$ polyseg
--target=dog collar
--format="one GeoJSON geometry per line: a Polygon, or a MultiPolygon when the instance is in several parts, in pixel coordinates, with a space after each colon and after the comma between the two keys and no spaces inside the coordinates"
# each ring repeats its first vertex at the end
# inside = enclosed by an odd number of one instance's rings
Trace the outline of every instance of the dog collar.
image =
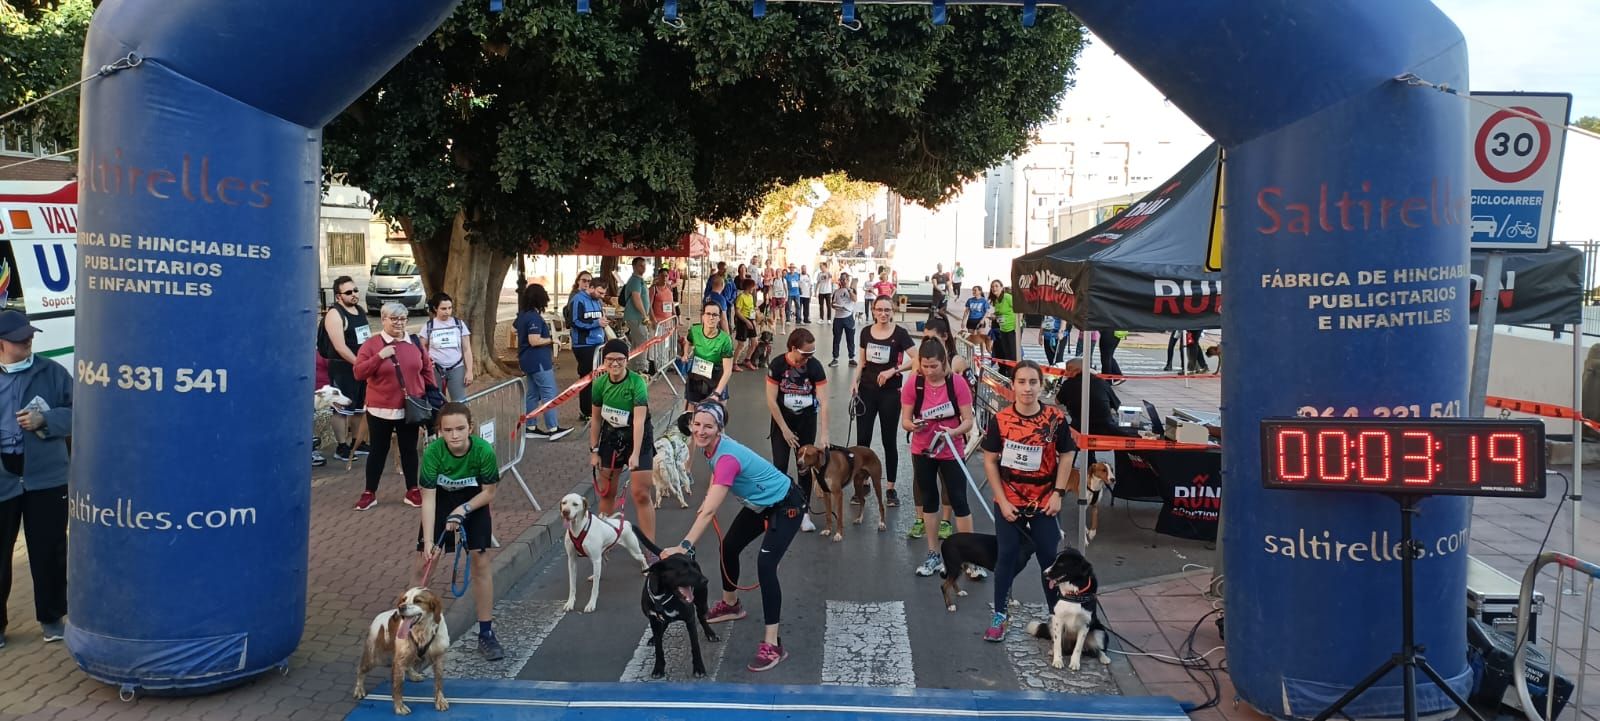
{"type": "Polygon", "coordinates": [[[1094,579],[1091,577],[1088,582],[1088,585],[1074,593],[1070,594],[1063,593],[1059,595],[1061,599],[1076,603],[1084,604],[1093,603],[1097,595],[1093,589],[1094,579]]]}

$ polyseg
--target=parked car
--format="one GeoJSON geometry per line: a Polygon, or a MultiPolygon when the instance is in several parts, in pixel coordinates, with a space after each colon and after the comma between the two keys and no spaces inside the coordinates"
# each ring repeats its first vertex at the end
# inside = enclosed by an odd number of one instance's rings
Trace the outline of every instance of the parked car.
{"type": "Polygon", "coordinates": [[[366,301],[369,314],[377,315],[384,304],[391,302],[399,302],[411,311],[426,311],[426,300],[421,279],[414,258],[406,255],[384,255],[371,268],[371,273],[366,295],[366,301]]]}

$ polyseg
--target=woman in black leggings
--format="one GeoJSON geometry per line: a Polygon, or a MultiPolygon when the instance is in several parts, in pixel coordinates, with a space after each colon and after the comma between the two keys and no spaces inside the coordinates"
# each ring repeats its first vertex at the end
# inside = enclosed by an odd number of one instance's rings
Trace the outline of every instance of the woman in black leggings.
{"type": "Polygon", "coordinates": [[[760,550],[756,563],[763,609],[764,635],[747,669],[753,672],[767,671],[788,658],[779,634],[782,599],[778,570],[782,559],[798,531],[806,507],[801,489],[785,474],[750,449],[723,435],[727,411],[717,402],[705,402],[680,420],[680,430],[686,430],[693,446],[704,455],[712,469],[712,478],[691,528],[680,545],[662,549],[662,559],[681,552],[693,552],[695,545],[713,523],[719,507],[731,494],[742,506],[721,541],[720,561],[723,596],[707,614],[706,623],[730,622],[745,618],[747,614],[738,597],[741,551],[760,538],[760,550]]]}
{"type": "MultiPolygon", "coordinates": [[[[787,339],[787,352],[770,361],[766,395],[767,405],[771,419],[769,434],[771,442],[771,456],[774,466],[788,476],[791,456],[801,445],[815,445],[826,448],[828,444],[827,431],[829,412],[826,396],[820,391],[827,381],[826,373],[821,363],[814,358],[816,343],[813,333],[806,328],[796,328],[787,339]]],[[[811,502],[814,484],[808,479],[800,483],[808,507],[811,502]]],[[[802,520],[801,532],[813,532],[816,528],[807,514],[802,520]]]]}
{"type": "Polygon", "coordinates": [[[898,456],[896,433],[900,412],[901,375],[910,369],[910,351],[915,344],[907,330],[892,322],[893,301],[889,296],[881,296],[874,300],[871,307],[874,323],[862,330],[860,340],[864,364],[858,367],[852,385],[863,409],[858,422],[856,445],[871,447],[874,420],[881,430],[887,484],[885,502],[890,507],[898,505],[895,483],[897,478],[898,456]]]}

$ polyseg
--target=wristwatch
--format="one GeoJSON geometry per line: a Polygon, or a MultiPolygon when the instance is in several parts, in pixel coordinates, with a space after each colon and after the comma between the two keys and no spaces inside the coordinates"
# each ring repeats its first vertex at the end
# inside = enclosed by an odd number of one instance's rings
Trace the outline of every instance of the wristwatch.
{"type": "Polygon", "coordinates": [[[1065,497],[1067,493],[1067,489],[1058,487],[1053,490],[1058,496],[1065,497]]]}
{"type": "Polygon", "coordinates": [[[591,449],[591,453],[596,454],[598,454],[600,450],[600,446],[593,446],[591,449]]]}
{"type": "Polygon", "coordinates": [[[692,555],[696,551],[693,543],[685,539],[678,544],[682,549],[692,555]]]}

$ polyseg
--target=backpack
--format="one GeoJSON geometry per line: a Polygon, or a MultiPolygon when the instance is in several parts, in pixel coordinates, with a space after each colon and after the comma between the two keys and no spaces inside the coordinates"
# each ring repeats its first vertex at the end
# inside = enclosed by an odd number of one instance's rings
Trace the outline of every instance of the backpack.
{"type": "Polygon", "coordinates": [[[573,308],[576,296],[570,296],[568,301],[563,308],[562,313],[562,317],[566,327],[570,329],[574,323],[573,308]]]}
{"type": "MultiPolygon", "coordinates": [[[[318,329],[316,337],[316,349],[318,354],[325,359],[334,360],[342,360],[332,343],[331,339],[326,330],[325,320],[327,320],[325,314],[320,320],[318,324],[318,329]]],[[[341,314],[341,323],[348,323],[341,314]]]]}

